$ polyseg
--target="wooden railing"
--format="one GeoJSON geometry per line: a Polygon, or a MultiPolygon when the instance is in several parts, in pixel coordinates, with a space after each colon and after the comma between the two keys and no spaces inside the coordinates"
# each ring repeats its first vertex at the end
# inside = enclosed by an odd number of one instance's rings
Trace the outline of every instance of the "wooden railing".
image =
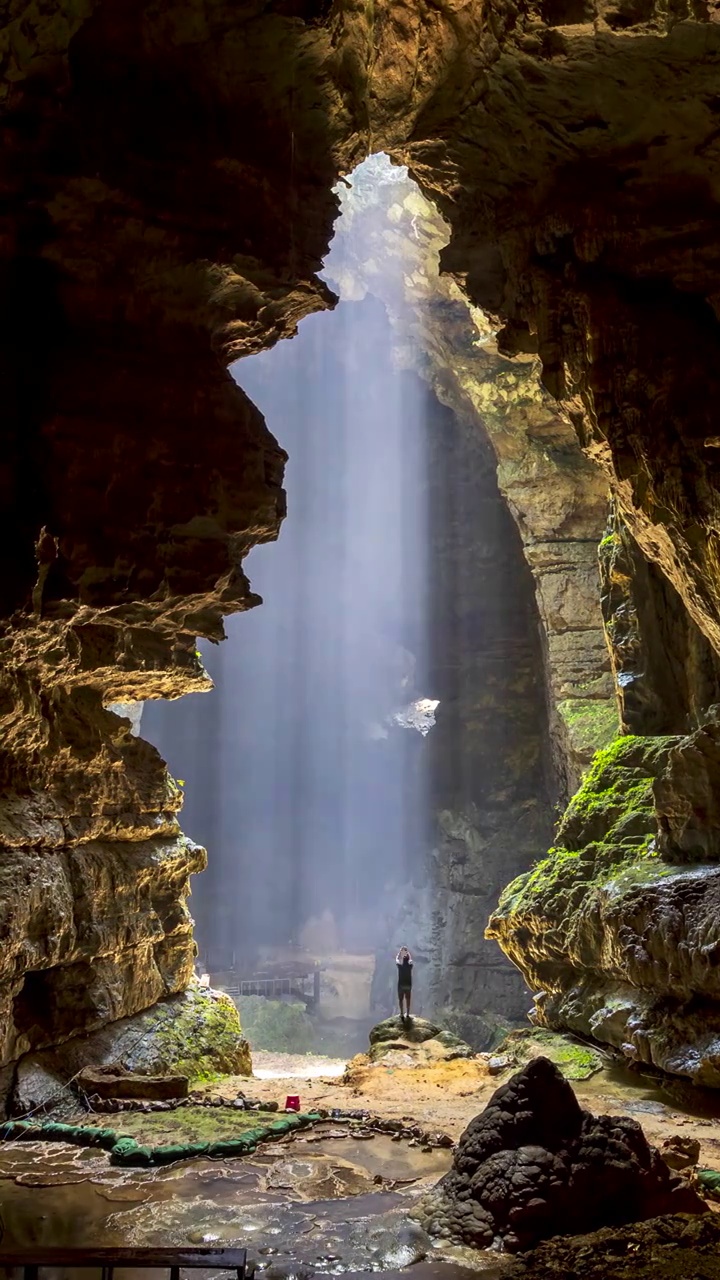
{"type": "Polygon", "coordinates": [[[114,1271],[119,1268],[163,1270],[169,1272],[169,1280],[180,1280],[181,1269],[201,1269],[234,1271],[238,1280],[252,1280],[255,1265],[248,1262],[246,1249],[204,1247],[191,1249],[175,1248],[125,1248],[121,1247],[91,1248],[29,1247],[24,1249],[0,1249],[0,1269],[20,1268],[23,1273],[23,1280],[42,1280],[39,1274],[43,1268],[92,1269],[99,1270],[103,1280],[112,1280],[114,1271]]]}

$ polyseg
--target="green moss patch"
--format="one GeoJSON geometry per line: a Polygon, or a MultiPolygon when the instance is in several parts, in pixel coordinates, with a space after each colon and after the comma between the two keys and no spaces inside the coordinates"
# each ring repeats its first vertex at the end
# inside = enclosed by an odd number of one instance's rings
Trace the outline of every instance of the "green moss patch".
{"type": "Polygon", "coordinates": [[[519,913],[542,911],[544,900],[552,900],[552,917],[563,917],[580,903],[592,886],[612,886],[617,893],[643,882],[672,874],[674,869],[661,862],[655,846],[656,823],[652,785],[677,739],[623,736],[598,752],[559,826],[556,845],[531,870],[511,883],[502,894],[497,915],[504,918],[519,913]]]}
{"type": "Polygon", "coordinates": [[[122,1131],[140,1143],[155,1146],[174,1144],[210,1143],[242,1136],[260,1124],[265,1124],[266,1114],[250,1111],[235,1111],[227,1107],[218,1108],[199,1106],[184,1106],[171,1111],[143,1113],[139,1111],[123,1112],[121,1117],[122,1131]]]}
{"type": "Polygon", "coordinates": [[[192,986],[179,1001],[173,1002],[172,1016],[159,1020],[152,1030],[153,1048],[166,1073],[187,1075],[192,1083],[213,1081],[223,1074],[251,1074],[250,1048],[243,1036],[238,1012],[230,997],[218,992],[192,986]]]}
{"type": "Polygon", "coordinates": [[[523,1065],[532,1058],[540,1056],[547,1057],[556,1064],[567,1080],[574,1081],[585,1081],[604,1068],[605,1062],[599,1050],[572,1040],[565,1036],[544,1029],[534,1028],[515,1031],[508,1035],[498,1051],[511,1057],[517,1063],[523,1065]]]}
{"type": "Polygon", "coordinates": [[[619,733],[619,720],[617,706],[614,699],[570,698],[558,703],[558,713],[566,726],[573,746],[580,751],[597,751],[607,746],[619,733]]]}
{"type": "MultiPolygon", "coordinates": [[[[69,1125],[52,1122],[12,1121],[0,1125],[0,1140],[61,1141],[85,1147],[96,1147],[109,1151],[111,1164],[129,1167],[159,1166],[194,1157],[218,1158],[241,1157],[251,1153],[259,1143],[277,1139],[295,1130],[321,1122],[322,1117],[316,1113],[282,1115],[267,1121],[260,1121],[256,1113],[252,1122],[228,1134],[227,1123],[222,1134],[213,1140],[197,1132],[195,1138],[182,1140],[176,1129],[173,1134],[174,1141],[154,1143],[139,1141],[137,1136],[91,1125],[69,1125]]],[[[123,1125],[131,1118],[127,1113],[123,1118],[123,1125]]],[[[148,1131],[141,1131],[139,1136],[144,1137],[148,1131]]],[[[153,1137],[166,1136],[159,1132],[153,1137]]]]}

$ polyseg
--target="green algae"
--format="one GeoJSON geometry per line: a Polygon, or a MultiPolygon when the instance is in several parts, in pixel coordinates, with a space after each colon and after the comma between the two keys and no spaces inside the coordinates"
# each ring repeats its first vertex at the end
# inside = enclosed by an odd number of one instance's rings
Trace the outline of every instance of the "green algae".
{"type": "Polygon", "coordinates": [[[532,869],[512,882],[501,894],[498,917],[541,909],[544,900],[553,900],[553,917],[561,916],[578,905],[591,888],[606,888],[618,893],[673,873],[676,869],[662,863],[655,845],[656,825],[652,784],[662,767],[676,738],[645,738],[629,735],[619,737],[596,754],[580,787],[570,803],[558,827],[556,845],[532,869]]]}
{"type": "Polygon", "coordinates": [[[556,1064],[565,1078],[571,1081],[584,1081],[601,1071],[606,1063],[600,1051],[589,1045],[581,1044],[561,1034],[538,1028],[516,1030],[507,1036],[498,1053],[510,1055],[518,1064],[523,1064],[538,1056],[547,1057],[556,1064]]]}
{"type": "Polygon", "coordinates": [[[578,749],[586,751],[596,751],[605,747],[619,734],[619,717],[615,699],[577,698],[569,698],[558,703],[557,711],[567,728],[574,746],[578,749]]]}

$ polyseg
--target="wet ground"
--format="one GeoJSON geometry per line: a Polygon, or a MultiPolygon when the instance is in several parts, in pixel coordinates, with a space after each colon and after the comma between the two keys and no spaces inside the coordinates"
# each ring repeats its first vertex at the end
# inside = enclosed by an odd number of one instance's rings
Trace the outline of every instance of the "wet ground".
{"type": "MultiPolygon", "coordinates": [[[[112,1168],[105,1154],[57,1144],[0,1143],[0,1205],[6,1228],[2,1249],[32,1245],[230,1245],[248,1247],[266,1280],[306,1280],[315,1275],[341,1274],[354,1278],[381,1270],[389,1280],[410,1266],[413,1280],[469,1280],[479,1272],[494,1280],[511,1265],[511,1259],[433,1244],[412,1221],[413,1201],[450,1166],[451,1151],[429,1150],[379,1133],[366,1139],[332,1121],[261,1149],[244,1159],[186,1161],[160,1170],[112,1168]]],[[[240,1088],[254,1098],[284,1102],[287,1093],[299,1093],[303,1108],[365,1109],[385,1118],[399,1118],[457,1137],[506,1076],[491,1077],[481,1061],[459,1061],[413,1071],[356,1062],[344,1078],[338,1077],[339,1062],[261,1053],[255,1057],[259,1078],[228,1080],[208,1092],[233,1097],[240,1088]]],[[[633,1115],[656,1146],[673,1133],[700,1138],[702,1166],[720,1168],[720,1098],[610,1065],[591,1079],[574,1085],[582,1105],[596,1112],[633,1115]]],[[[184,1108],[176,1113],[113,1116],[113,1126],[155,1141],[172,1140],[175,1125],[224,1126],[244,1115],[223,1109],[184,1108]]],[[[635,1260],[632,1227],[625,1262],[633,1275],[655,1277],[653,1257],[635,1260]]],[[[574,1276],[586,1273],[582,1259],[558,1254],[558,1265],[574,1276]]],[[[551,1250],[536,1279],[558,1275],[551,1250]]],[[[592,1271],[600,1280],[621,1275],[608,1263],[605,1271],[592,1271]]],[[[702,1266],[686,1278],[716,1276],[702,1266]]],[[[595,1242],[588,1243],[585,1262],[596,1254],[595,1242]]],[[[131,1280],[145,1280],[136,1270],[131,1280]]]]}
{"type": "MultiPolygon", "coordinates": [[[[318,1077],[306,1071],[311,1058],[283,1056],[283,1077],[274,1076],[272,1065],[262,1053],[253,1056],[265,1075],[250,1087],[240,1081],[228,1081],[222,1092],[242,1087],[262,1101],[277,1100],[283,1103],[287,1094],[299,1094],[303,1108],[364,1108],[386,1118],[414,1120],[425,1128],[448,1132],[455,1140],[515,1068],[495,1077],[488,1074],[487,1066],[478,1060],[456,1061],[410,1072],[380,1063],[369,1067],[364,1059],[353,1062],[344,1078],[336,1076],[337,1062],[333,1062],[333,1074],[318,1077]]],[[[681,1080],[671,1080],[609,1061],[604,1069],[587,1080],[572,1083],[581,1105],[596,1113],[633,1116],[642,1126],[650,1142],[657,1146],[674,1133],[697,1138],[701,1144],[701,1166],[720,1169],[720,1092],[696,1089],[681,1080]]]]}
{"type": "Polygon", "coordinates": [[[360,1139],[349,1135],[347,1129],[329,1123],[241,1160],[182,1162],[163,1170],[128,1170],[111,1166],[105,1154],[60,1144],[12,1143],[0,1145],[0,1198],[5,1226],[3,1250],[32,1245],[208,1245],[248,1247],[269,1280],[300,1275],[399,1270],[433,1255],[441,1271],[465,1263],[462,1252],[443,1261],[419,1227],[408,1220],[414,1198],[449,1168],[451,1151],[426,1151],[383,1135],[360,1139]]]}

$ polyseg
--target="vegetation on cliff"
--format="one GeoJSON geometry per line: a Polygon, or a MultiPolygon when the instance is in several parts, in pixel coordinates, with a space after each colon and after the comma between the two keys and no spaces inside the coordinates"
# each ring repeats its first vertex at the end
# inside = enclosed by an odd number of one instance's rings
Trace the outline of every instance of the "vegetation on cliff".
{"type": "Polygon", "coordinates": [[[614,888],[630,887],[644,878],[671,873],[660,861],[655,839],[657,824],[654,808],[652,785],[676,739],[623,736],[598,752],[580,787],[570,803],[558,827],[556,845],[530,871],[514,880],[504,891],[490,925],[490,936],[502,939],[503,921],[526,911],[537,912],[546,908],[553,917],[573,909],[593,885],[613,884],[614,888]]]}
{"type": "Polygon", "coordinates": [[[152,1048],[161,1061],[166,1071],[187,1075],[192,1082],[208,1080],[222,1074],[251,1074],[252,1067],[248,1042],[243,1036],[238,1012],[230,997],[220,992],[207,990],[193,985],[174,1003],[172,1017],[158,1020],[152,1030],[152,1048]]]}

